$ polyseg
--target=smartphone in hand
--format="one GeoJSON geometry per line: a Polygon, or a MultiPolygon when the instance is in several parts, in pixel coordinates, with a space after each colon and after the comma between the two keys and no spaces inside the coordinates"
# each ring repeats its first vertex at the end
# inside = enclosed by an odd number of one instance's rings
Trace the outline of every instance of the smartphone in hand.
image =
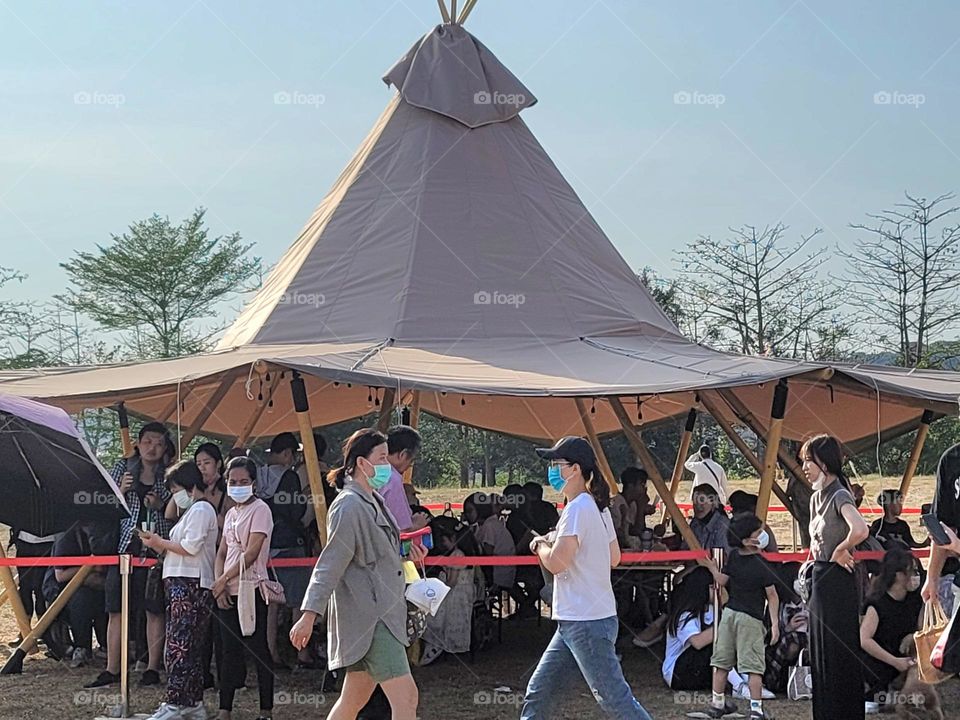
{"type": "Polygon", "coordinates": [[[944,528],[940,520],[932,513],[922,515],[922,520],[928,531],[934,543],[941,546],[949,545],[951,541],[944,528]]]}

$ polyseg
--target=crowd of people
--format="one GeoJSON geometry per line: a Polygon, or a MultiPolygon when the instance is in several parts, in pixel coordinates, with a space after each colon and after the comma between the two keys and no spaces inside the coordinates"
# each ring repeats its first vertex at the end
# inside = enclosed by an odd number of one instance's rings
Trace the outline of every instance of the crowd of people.
{"type": "MultiPolygon", "coordinates": [[[[230,720],[237,690],[246,686],[248,661],[254,667],[261,719],[272,717],[275,673],[318,669],[326,684],[343,686],[329,718],[416,718],[418,692],[410,671],[408,644],[422,633],[416,663],[427,666],[445,655],[475,652],[490,643],[496,622],[540,618],[546,605],[558,627],[528,685],[521,718],[547,718],[570,674],[582,674],[606,714],[620,718],[649,718],[624,677],[617,649],[618,628],[626,627],[636,648],[660,648],[663,681],[672,690],[711,692],[705,715],[719,718],[737,711],[735,699],[749,700],[751,720],[770,718],[763,701],[786,693],[791,669],[806,664],[812,673],[814,719],[859,717],[880,710],[898,677],[914,665],[903,643],[919,626],[924,601],[939,600],[949,614],[960,591],[960,543],[953,531],[960,522],[960,445],[942,459],[933,510],[944,522],[952,544],[934,547],[927,573],[910,551],[931,544],[913,539],[899,490],[884,490],[878,498],[884,516],[868,527],[859,511],[855,489],[843,473],[843,447],[829,435],[812,438],[800,450],[804,473],[812,486],[810,564],[770,563],[762,555],[779,549],[772,529],[757,516],[757,496],[729,489],[725,472],[705,445],[684,464],[693,476],[689,525],[701,548],[725,551],[721,567],[706,559],[680,568],[618,568],[623,551],[680,550],[687,546],[668,518],[657,522],[645,470],[631,466],[621,471],[619,491],[611,496],[589,442],[571,436],[537,452],[548,464],[545,482],[564,497],[561,507],[545,500],[543,483],[509,484],[501,493],[473,492],[464,499],[459,517],[449,504],[436,514],[420,504],[417,490],[403,479],[420,451],[421,438],[415,429],[401,425],[384,434],[368,428],[352,434],[323,486],[328,515],[326,544],[322,546],[299,441],[291,432],[276,435],[260,464],[238,449],[225,456],[215,443],[202,443],[189,459],[179,460],[165,426],[151,422],[140,428],[135,454],[120,461],[112,473],[131,513],[118,523],[81,523],[54,539],[15,534],[18,556],[74,556],[127,553],[156,563],[135,564],[130,580],[133,658],[140,685],[158,685],[166,673],[166,697],[151,720],[204,719],[203,691],[218,688],[220,720],[230,720]],[[427,546],[400,542],[400,533],[431,529],[433,555],[452,557],[535,555],[540,565],[440,565],[425,569],[450,589],[420,633],[410,633],[403,558],[423,560],[427,546]],[[886,551],[882,561],[865,566],[852,556],[870,538],[886,551]],[[270,567],[270,560],[318,556],[316,567],[270,567]]],[[[51,643],[74,669],[94,663],[94,637],[105,654],[105,668],[87,687],[117,684],[121,660],[121,580],[119,567],[94,568],[68,602],[63,621],[67,638],[51,643]]],[[[23,571],[19,588],[28,612],[40,614],[79,570],[75,566],[23,571]]],[[[319,432],[313,437],[321,459],[328,447],[319,432]]]]}

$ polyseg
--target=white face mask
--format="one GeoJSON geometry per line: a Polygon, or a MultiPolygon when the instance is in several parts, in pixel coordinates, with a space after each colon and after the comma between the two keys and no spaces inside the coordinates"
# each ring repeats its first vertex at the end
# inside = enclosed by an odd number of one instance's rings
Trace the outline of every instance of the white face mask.
{"type": "Polygon", "coordinates": [[[253,495],[253,487],[248,485],[249,486],[228,486],[227,492],[228,496],[238,504],[243,504],[249,500],[253,495]]]}
{"type": "Polygon", "coordinates": [[[769,544],[770,537],[766,530],[761,530],[757,538],[757,545],[761,551],[765,550],[769,544]]]}
{"type": "Polygon", "coordinates": [[[177,507],[182,510],[186,510],[194,504],[194,500],[186,490],[181,489],[173,494],[173,499],[177,507]]]}

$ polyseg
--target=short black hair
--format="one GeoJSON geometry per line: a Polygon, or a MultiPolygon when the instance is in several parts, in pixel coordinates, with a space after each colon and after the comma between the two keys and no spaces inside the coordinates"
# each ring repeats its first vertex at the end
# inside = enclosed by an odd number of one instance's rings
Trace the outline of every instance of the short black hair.
{"type": "Polygon", "coordinates": [[[421,445],[421,437],[418,431],[412,427],[405,425],[399,425],[390,429],[387,434],[388,454],[393,455],[405,451],[412,455],[417,453],[421,445]]]}
{"type": "Polygon", "coordinates": [[[237,468],[242,468],[247,470],[251,479],[255,484],[257,477],[257,467],[255,462],[247,456],[239,456],[231,459],[227,465],[225,475],[229,475],[230,470],[237,468]]]}
{"type": "Polygon", "coordinates": [[[189,492],[198,487],[203,487],[203,480],[202,475],[195,461],[193,460],[181,460],[169,468],[165,474],[165,486],[169,491],[172,485],[176,485],[189,492]]]}
{"type": "Polygon", "coordinates": [[[629,466],[620,473],[619,479],[624,488],[637,483],[646,483],[649,478],[647,471],[644,469],[633,466],[629,466]]]}
{"type": "Polygon", "coordinates": [[[142,439],[146,433],[150,432],[160,434],[169,440],[169,432],[163,424],[154,420],[143,425],[140,429],[138,435],[138,439],[142,439]]]}
{"type": "Polygon", "coordinates": [[[734,514],[744,512],[755,513],[757,508],[758,496],[741,490],[736,490],[729,496],[729,503],[734,514]]]}
{"type": "Polygon", "coordinates": [[[542,500],[543,496],[543,486],[541,483],[534,481],[528,481],[523,486],[524,491],[532,500],[542,500]]]}
{"type": "Polygon", "coordinates": [[[524,495],[524,488],[522,485],[515,483],[510,483],[504,487],[503,493],[502,493],[505,498],[507,497],[518,496],[524,495]]]}
{"type": "Polygon", "coordinates": [[[762,520],[752,513],[745,512],[735,514],[730,521],[728,528],[728,545],[732,548],[742,547],[744,541],[763,526],[762,520]]]}
{"type": "Polygon", "coordinates": [[[699,454],[702,459],[707,459],[712,457],[712,451],[709,445],[703,444],[699,449],[699,454]]]}

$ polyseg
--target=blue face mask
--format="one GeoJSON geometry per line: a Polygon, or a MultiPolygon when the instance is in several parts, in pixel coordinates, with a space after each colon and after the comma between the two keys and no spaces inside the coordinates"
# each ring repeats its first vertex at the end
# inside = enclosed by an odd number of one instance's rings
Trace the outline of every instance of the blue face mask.
{"type": "Polygon", "coordinates": [[[562,476],[560,466],[550,466],[548,469],[547,478],[549,483],[554,490],[561,492],[567,481],[562,476]]]}
{"type": "Polygon", "coordinates": [[[389,464],[379,464],[374,466],[374,475],[369,479],[369,483],[374,490],[379,490],[388,483],[392,473],[392,466],[389,464]]]}

